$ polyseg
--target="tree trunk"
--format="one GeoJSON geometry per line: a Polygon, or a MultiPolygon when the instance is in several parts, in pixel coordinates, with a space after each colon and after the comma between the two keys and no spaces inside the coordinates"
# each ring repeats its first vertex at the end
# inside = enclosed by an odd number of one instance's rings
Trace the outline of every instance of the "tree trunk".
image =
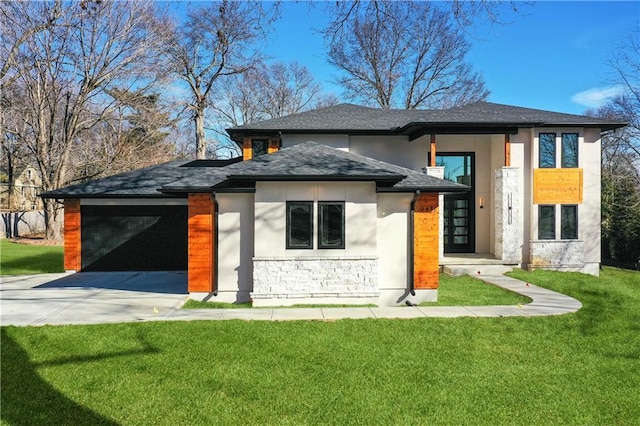
{"type": "Polygon", "coordinates": [[[205,137],[204,126],[205,108],[204,103],[200,104],[194,114],[194,119],[196,132],[195,136],[196,142],[196,159],[206,159],[206,155],[207,143],[205,137]]]}
{"type": "Polygon", "coordinates": [[[55,199],[44,199],[44,215],[46,230],[46,240],[61,241],[63,240],[62,230],[63,224],[63,210],[55,199]]]}

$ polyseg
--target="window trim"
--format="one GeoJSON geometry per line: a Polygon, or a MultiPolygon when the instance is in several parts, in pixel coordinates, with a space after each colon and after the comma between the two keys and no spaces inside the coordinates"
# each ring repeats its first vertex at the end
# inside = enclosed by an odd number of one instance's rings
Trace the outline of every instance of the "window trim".
{"type": "Polygon", "coordinates": [[[564,132],[561,134],[560,147],[560,154],[561,158],[560,165],[561,168],[579,168],[579,148],[580,144],[579,139],[579,132],[564,132]],[[575,165],[569,166],[565,165],[565,135],[575,135],[576,139],[575,156],[575,165]]]}
{"type": "Polygon", "coordinates": [[[538,205],[538,221],[537,219],[538,225],[538,240],[542,240],[547,241],[552,240],[556,240],[556,205],[551,205],[546,204],[542,205],[538,205]],[[548,238],[543,238],[541,234],[541,230],[542,210],[550,208],[553,213],[552,227],[551,229],[552,233],[552,237],[548,238]]]}
{"type": "Polygon", "coordinates": [[[313,230],[314,226],[314,201],[286,201],[286,227],[285,231],[286,249],[290,249],[309,250],[314,248],[314,234],[313,230]],[[291,227],[292,223],[291,218],[291,207],[295,205],[305,205],[309,207],[309,228],[308,232],[309,236],[309,244],[301,245],[291,245],[291,227]]]}
{"type": "Polygon", "coordinates": [[[579,232],[578,209],[578,204],[563,204],[560,208],[561,213],[560,216],[560,240],[575,240],[579,239],[579,232]],[[575,236],[566,237],[564,233],[564,212],[565,208],[573,208],[573,218],[575,226],[575,236]]]}
{"type": "Polygon", "coordinates": [[[255,139],[251,139],[251,143],[252,157],[253,158],[268,154],[269,144],[269,139],[257,138],[255,139]],[[264,148],[264,152],[260,154],[256,154],[256,150],[255,147],[257,143],[263,144],[264,148]]]}
{"type": "Polygon", "coordinates": [[[345,249],[345,233],[346,226],[345,219],[345,201],[318,201],[317,206],[318,211],[317,215],[318,219],[317,234],[318,245],[318,249],[345,249]],[[323,244],[322,231],[323,233],[324,223],[325,219],[322,213],[322,206],[340,206],[341,210],[341,223],[340,228],[341,238],[341,243],[338,245],[331,245],[323,244]]]}
{"type": "Polygon", "coordinates": [[[557,132],[540,132],[538,135],[538,168],[557,168],[557,132]],[[553,139],[553,165],[548,166],[541,163],[543,158],[542,153],[542,135],[552,135],[553,139]]]}

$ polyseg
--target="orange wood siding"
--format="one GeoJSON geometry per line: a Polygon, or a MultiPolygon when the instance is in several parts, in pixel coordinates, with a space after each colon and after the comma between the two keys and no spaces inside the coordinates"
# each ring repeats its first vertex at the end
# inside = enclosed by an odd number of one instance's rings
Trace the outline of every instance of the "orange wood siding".
{"type": "Polygon", "coordinates": [[[431,167],[435,167],[436,165],[436,154],[437,156],[436,147],[436,135],[432,134],[430,136],[430,162],[429,166],[431,167]]]}
{"type": "Polygon", "coordinates": [[[279,149],[279,141],[280,140],[271,138],[268,143],[268,154],[271,154],[277,152],[279,149]]]}
{"type": "Polygon", "coordinates": [[[243,141],[243,161],[249,160],[252,159],[253,150],[252,149],[252,142],[250,138],[245,138],[243,141]]]}
{"type": "Polygon", "coordinates": [[[534,204],[581,204],[583,201],[583,169],[575,168],[538,168],[533,171],[534,175],[533,190],[533,200],[534,204]]]}
{"type": "Polygon", "coordinates": [[[79,199],[64,199],[64,270],[71,270],[80,271],[82,266],[81,259],[81,208],[79,199]]]}
{"type": "Polygon", "coordinates": [[[422,194],[415,204],[414,215],[414,289],[438,289],[439,280],[439,218],[438,193],[434,194],[422,194]]]}
{"type": "Polygon", "coordinates": [[[511,166],[511,149],[510,134],[505,134],[504,155],[504,166],[509,167],[511,166]]]}
{"type": "Polygon", "coordinates": [[[188,290],[191,292],[209,292],[213,291],[214,251],[214,206],[213,199],[211,194],[189,194],[188,203],[188,290]]]}

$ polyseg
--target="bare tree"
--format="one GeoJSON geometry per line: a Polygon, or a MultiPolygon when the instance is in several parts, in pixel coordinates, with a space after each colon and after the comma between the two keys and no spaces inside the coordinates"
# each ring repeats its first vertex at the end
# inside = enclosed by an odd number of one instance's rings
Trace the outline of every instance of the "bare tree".
{"type": "Polygon", "coordinates": [[[269,64],[257,64],[245,73],[234,76],[221,84],[217,92],[217,99],[211,104],[212,114],[211,124],[208,128],[214,131],[222,141],[220,148],[226,150],[235,145],[228,140],[225,128],[252,122],[280,117],[338,103],[337,97],[322,92],[322,87],[314,78],[308,68],[295,62],[287,64],[280,62],[269,64]]]}
{"type": "MultiPolygon", "coordinates": [[[[72,169],[72,159],[80,142],[94,139],[101,129],[116,125],[123,120],[120,111],[121,99],[113,96],[112,88],[144,90],[153,80],[153,69],[158,66],[160,48],[163,38],[152,1],[120,2],[102,0],[93,2],[3,2],[0,6],[2,13],[12,24],[12,30],[1,45],[2,69],[7,69],[1,84],[11,86],[20,96],[15,98],[3,114],[1,125],[3,133],[10,133],[27,147],[39,167],[45,191],[57,189],[69,183],[76,173],[72,169]]],[[[48,239],[61,239],[61,221],[59,215],[59,205],[52,200],[45,200],[45,219],[48,239]]]]}
{"type": "Polygon", "coordinates": [[[590,111],[586,114],[604,118],[622,120],[628,123],[627,127],[606,133],[602,139],[603,148],[602,169],[602,227],[604,255],[611,260],[640,267],[640,31],[636,31],[614,51],[610,64],[614,74],[613,83],[621,85],[622,93],[596,111],[590,111]]]}
{"type": "Polygon", "coordinates": [[[277,13],[277,7],[267,8],[260,1],[245,2],[222,0],[224,1],[210,3],[205,7],[200,7],[189,11],[186,23],[176,29],[174,38],[168,50],[172,61],[172,70],[188,87],[191,99],[185,104],[186,109],[191,113],[195,129],[196,158],[201,159],[206,157],[207,143],[205,132],[206,113],[215,83],[226,77],[246,72],[260,60],[258,43],[265,38],[269,28],[277,13]]]}
{"type": "Polygon", "coordinates": [[[459,27],[455,25],[449,13],[430,2],[400,2],[380,0],[367,3],[355,2],[338,3],[336,17],[325,33],[329,48],[329,62],[343,72],[338,80],[350,98],[369,103],[376,103],[383,108],[400,107],[410,109],[421,107],[441,108],[457,106],[484,99],[489,95],[482,79],[465,60],[470,47],[459,27]]]}

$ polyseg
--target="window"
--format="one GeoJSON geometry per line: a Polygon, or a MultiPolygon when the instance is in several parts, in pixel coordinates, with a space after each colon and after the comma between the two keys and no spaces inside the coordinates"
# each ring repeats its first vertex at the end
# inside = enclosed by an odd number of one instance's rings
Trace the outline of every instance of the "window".
{"type": "Polygon", "coordinates": [[[286,207],[286,249],[313,249],[313,202],[287,202],[286,207]]]}
{"type": "Polygon", "coordinates": [[[561,152],[561,168],[578,168],[578,133],[562,133],[561,152]]]}
{"type": "Polygon", "coordinates": [[[578,230],[577,209],[577,205],[561,205],[561,239],[578,239],[578,230]]]}
{"type": "Polygon", "coordinates": [[[257,139],[256,140],[252,140],[252,148],[253,158],[266,154],[267,154],[268,150],[268,140],[257,139]]]}
{"type": "Polygon", "coordinates": [[[538,226],[538,240],[551,240],[555,239],[555,206],[551,205],[539,205],[538,226]]]}
{"type": "Polygon", "coordinates": [[[318,202],[318,249],[345,249],[345,229],[344,202],[318,202]]]}
{"type": "Polygon", "coordinates": [[[539,168],[556,168],[556,133],[539,133],[539,168]]]}

